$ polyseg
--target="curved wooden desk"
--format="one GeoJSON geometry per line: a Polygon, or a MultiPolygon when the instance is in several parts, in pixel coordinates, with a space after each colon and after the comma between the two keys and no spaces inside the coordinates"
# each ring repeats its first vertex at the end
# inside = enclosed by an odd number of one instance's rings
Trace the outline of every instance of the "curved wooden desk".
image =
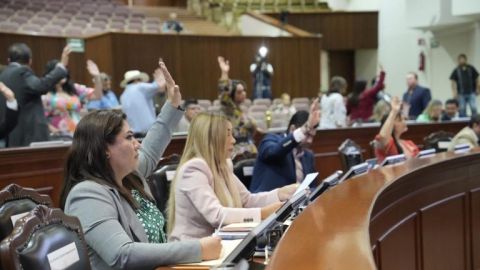
{"type": "Polygon", "coordinates": [[[466,154],[442,153],[430,158],[410,160],[403,164],[379,169],[352,179],[328,191],[311,204],[294,222],[280,241],[274,253],[268,269],[330,269],[334,270],[371,269],[420,269],[433,270],[480,269],[480,148],[466,154]]]}

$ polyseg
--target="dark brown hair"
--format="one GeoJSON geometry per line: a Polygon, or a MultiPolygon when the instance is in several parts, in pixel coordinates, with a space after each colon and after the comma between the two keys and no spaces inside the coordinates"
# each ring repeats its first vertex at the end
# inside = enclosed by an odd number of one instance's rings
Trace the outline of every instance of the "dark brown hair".
{"type": "Polygon", "coordinates": [[[123,187],[119,186],[115,181],[114,173],[106,155],[108,145],[113,144],[117,135],[121,132],[126,118],[125,114],[117,111],[101,110],[97,110],[86,115],[77,125],[73,138],[72,145],[69,151],[66,162],[64,172],[64,181],[61,196],[61,208],[64,209],[67,196],[73,187],[77,184],[86,180],[94,181],[98,183],[110,186],[118,190],[119,192],[135,210],[138,206],[131,194],[131,190],[136,189],[146,198],[152,200],[152,198],[145,193],[141,178],[132,172],[123,179],[123,187]]]}

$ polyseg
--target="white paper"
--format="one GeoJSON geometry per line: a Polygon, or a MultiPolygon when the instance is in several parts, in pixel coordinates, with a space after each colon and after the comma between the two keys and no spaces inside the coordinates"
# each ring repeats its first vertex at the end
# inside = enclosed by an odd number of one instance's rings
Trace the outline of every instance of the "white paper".
{"type": "Polygon", "coordinates": [[[167,181],[172,181],[174,179],[176,171],[174,170],[170,170],[172,171],[166,171],[166,175],[167,181]]]}
{"type": "Polygon", "coordinates": [[[308,187],[309,189],[310,184],[315,180],[318,175],[318,173],[310,173],[309,175],[308,173],[302,182],[298,187],[294,194],[293,193],[292,197],[296,195],[302,191],[307,189],[308,187]]]}
{"type": "Polygon", "coordinates": [[[74,242],[71,243],[50,253],[47,256],[51,270],[61,270],[65,269],[69,267],[78,261],[79,261],[79,256],[78,251],[74,242]]]}
{"type": "Polygon", "coordinates": [[[451,143],[452,142],[446,141],[439,141],[438,144],[438,148],[441,149],[448,149],[450,147],[451,143]]]}
{"type": "Polygon", "coordinates": [[[22,213],[14,215],[11,216],[11,221],[13,226],[15,226],[15,222],[25,216],[29,214],[29,212],[25,212],[23,213],[22,213]]]}
{"type": "Polygon", "coordinates": [[[227,258],[230,253],[232,253],[235,248],[241,243],[242,239],[238,239],[236,240],[223,240],[221,241],[222,245],[222,250],[220,256],[220,258],[216,260],[205,261],[197,263],[187,264],[184,265],[194,266],[192,265],[201,266],[216,266],[222,264],[225,259],[227,258]]]}
{"type": "Polygon", "coordinates": [[[253,174],[253,166],[245,166],[247,167],[243,167],[243,175],[246,176],[252,176],[253,174]]]}

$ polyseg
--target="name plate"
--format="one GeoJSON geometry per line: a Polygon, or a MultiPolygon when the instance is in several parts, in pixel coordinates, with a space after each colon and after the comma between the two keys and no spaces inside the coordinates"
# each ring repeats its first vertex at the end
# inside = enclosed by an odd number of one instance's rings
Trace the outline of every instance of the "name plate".
{"type": "Polygon", "coordinates": [[[244,176],[251,176],[253,175],[253,171],[254,167],[252,166],[245,166],[247,167],[243,167],[243,172],[244,176]]]}
{"type": "Polygon", "coordinates": [[[51,270],[61,270],[65,269],[69,267],[78,261],[79,261],[79,256],[78,251],[74,242],[71,243],[50,253],[47,256],[51,270]]]}

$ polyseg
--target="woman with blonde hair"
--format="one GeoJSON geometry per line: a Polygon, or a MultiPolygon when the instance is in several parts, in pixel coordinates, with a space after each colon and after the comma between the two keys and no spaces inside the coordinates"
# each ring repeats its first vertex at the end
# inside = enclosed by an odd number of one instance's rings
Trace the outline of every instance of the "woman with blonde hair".
{"type": "Polygon", "coordinates": [[[419,115],[416,120],[418,122],[439,122],[441,121],[443,106],[442,102],[439,100],[434,100],[430,101],[427,107],[422,114],[419,115]]]}
{"type": "Polygon", "coordinates": [[[168,225],[169,239],[174,241],[199,238],[210,235],[221,223],[225,225],[233,223],[246,222],[259,222],[278,209],[281,205],[280,201],[284,201],[291,197],[296,188],[296,184],[291,185],[268,192],[251,194],[247,189],[233,173],[233,167],[230,157],[234,148],[235,140],[232,134],[232,124],[223,115],[208,113],[201,113],[193,119],[190,127],[184,151],[174,180],[171,187],[168,211],[168,225]]]}

